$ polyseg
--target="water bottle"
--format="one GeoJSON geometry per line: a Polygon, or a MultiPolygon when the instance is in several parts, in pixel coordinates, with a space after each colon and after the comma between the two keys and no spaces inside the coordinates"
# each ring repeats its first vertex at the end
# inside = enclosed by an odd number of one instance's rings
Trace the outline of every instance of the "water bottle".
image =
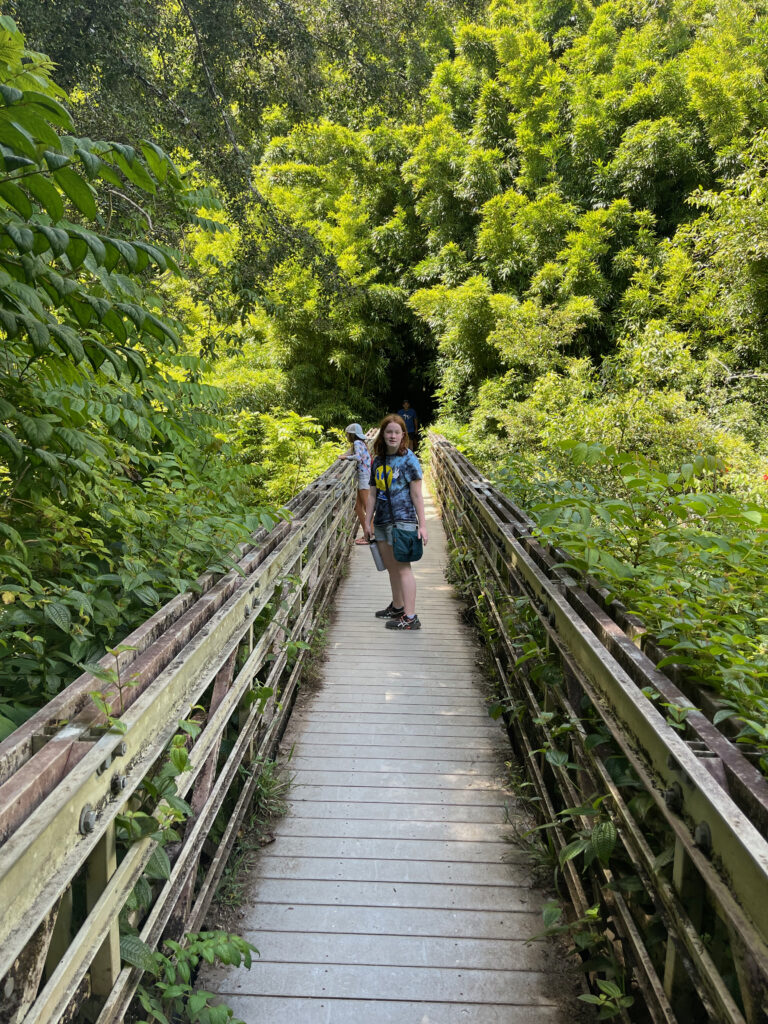
{"type": "Polygon", "coordinates": [[[376,539],[372,536],[369,541],[369,545],[375,566],[378,571],[383,571],[385,567],[382,556],[377,543],[376,539]]]}

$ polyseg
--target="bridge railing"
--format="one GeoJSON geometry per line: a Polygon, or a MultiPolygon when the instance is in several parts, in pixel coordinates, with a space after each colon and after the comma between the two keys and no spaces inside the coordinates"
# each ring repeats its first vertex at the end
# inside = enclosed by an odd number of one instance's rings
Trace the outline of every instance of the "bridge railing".
{"type": "Polygon", "coordinates": [[[84,674],[0,745],[0,1024],[49,1024],[61,1020],[122,1021],[142,972],[120,962],[120,914],[151,948],[163,937],[200,929],[257,782],[262,761],[273,753],[289,712],[307,647],[319,618],[333,593],[352,537],[354,484],[351,463],[338,462],[286,505],[291,516],[240,549],[237,568],[222,576],[209,574],[199,580],[201,592],[177,597],[126,638],[116,654],[104,657],[98,677],[84,674]]]}
{"type": "Polygon", "coordinates": [[[536,793],[532,802],[575,909],[576,922],[569,925],[592,970],[624,981],[624,991],[637,997],[633,1020],[766,1024],[768,1012],[768,783],[745,755],[698,710],[690,710],[691,699],[633,642],[639,630],[603,601],[598,587],[581,585],[562,564],[564,553],[541,544],[529,517],[496,489],[445,438],[431,437],[432,473],[462,590],[473,600],[500,678],[506,720],[518,757],[536,793]],[[610,944],[601,948],[596,923],[610,944]]]}

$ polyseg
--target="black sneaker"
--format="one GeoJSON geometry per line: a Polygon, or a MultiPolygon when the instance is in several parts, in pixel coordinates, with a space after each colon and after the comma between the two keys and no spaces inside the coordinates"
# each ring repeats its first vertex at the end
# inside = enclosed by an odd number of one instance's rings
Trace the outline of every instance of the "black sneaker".
{"type": "Polygon", "coordinates": [[[404,614],[396,619],[391,619],[385,623],[387,629],[408,630],[417,630],[421,628],[421,622],[416,614],[410,619],[404,614]]]}
{"type": "Polygon", "coordinates": [[[385,608],[375,612],[375,617],[389,619],[398,619],[404,614],[404,607],[396,608],[391,601],[390,604],[385,608]]]}

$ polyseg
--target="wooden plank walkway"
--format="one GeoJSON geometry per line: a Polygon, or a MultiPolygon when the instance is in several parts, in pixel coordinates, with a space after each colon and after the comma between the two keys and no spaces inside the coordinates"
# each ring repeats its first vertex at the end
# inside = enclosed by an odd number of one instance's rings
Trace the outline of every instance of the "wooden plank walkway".
{"type": "Polygon", "coordinates": [[[471,631],[460,622],[456,597],[444,578],[445,540],[439,519],[428,499],[430,539],[425,558],[417,567],[420,632],[402,634],[387,630],[372,614],[390,600],[386,574],[375,574],[368,549],[357,546],[337,597],[321,689],[298,703],[281,748],[292,751],[289,812],[275,827],[276,841],[259,854],[240,931],[262,954],[250,971],[227,968],[206,971],[204,986],[220,995],[247,1024],[523,1024],[555,1024],[578,1016],[573,979],[557,950],[547,943],[525,943],[542,928],[542,895],[531,887],[526,856],[506,839],[516,804],[501,780],[508,747],[501,725],[488,718],[476,669],[476,650],[471,631]]]}

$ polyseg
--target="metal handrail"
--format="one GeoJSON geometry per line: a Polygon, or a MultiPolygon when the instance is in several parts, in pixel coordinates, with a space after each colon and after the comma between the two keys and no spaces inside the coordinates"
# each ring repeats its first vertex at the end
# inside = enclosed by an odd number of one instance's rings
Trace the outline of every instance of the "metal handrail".
{"type": "MultiPolygon", "coordinates": [[[[118,662],[120,677],[131,685],[112,688],[108,697],[117,726],[111,728],[88,694],[106,685],[86,673],[0,745],[0,1024],[51,1024],[63,1018],[73,1019],[85,1001],[100,1024],[123,1019],[141,972],[120,965],[118,916],[158,846],[150,837],[118,850],[115,821],[164,754],[181,721],[196,707],[202,730],[188,745],[189,770],[176,777],[178,795],[191,802],[195,814],[185,822],[183,839],[171,851],[171,876],[160,885],[145,916],[136,920],[140,936],[153,947],[165,935],[178,936],[201,925],[255,787],[261,761],[272,754],[290,711],[305,653],[302,645],[290,661],[286,641],[308,640],[334,589],[351,542],[353,513],[351,464],[338,461],[288,504],[289,518],[240,548],[237,568],[222,576],[207,573],[200,581],[201,593],[175,598],[126,638],[118,662]],[[235,805],[211,858],[200,857],[217,813],[227,797],[235,805]],[[248,697],[258,687],[263,699],[255,702],[248,697]]],[[[101,662],[106,670],[116,664],[109,657],[101,662]]]]}
{"type": "MultiPolygon", "coordinates": [[[[524,709],[507,719],[516,748],[535,786],[542,815],[555,826],[549,831],[560,850],[568,842],[560,809],[578,806],[596,792],[605,793],[624,853],[668,930],[662,963],[643,937],[647,925],[631,908],[608,868],[597,867],[594,891],[571,860],[563,863],[563,874],[579,915],[598,899],[608,907],[619,955],[629,963],[633,981],[653,1021],[766,1022],[768,988],[768,783],[735,745],[698,712],[689,713],[683,734],[671,726],[649,694],[655,691],[671,702],[683,695],[591,593],[587,592],[560,563],[563,555],[540,543],[527,516],[495,488],[444,437],[431,436],[432,475],[453,549],[463,551],[467,589],[493,624],[492,650],[509,708],[524,709]],[[606,767],[600,746],[590,747],[581,721],[583,700],[602,723],[652,802],[674,852],[670,877],[646,829],[606,767]],[[542,685],[520,663],[520,647],[508,626],[522,598],[562,672],[562,685],[542,685]],[[568,726],[566,738],[555,739],[547,720],[554,711],[568,726]],[[545,752],[558,744],[568,752],[567,764],[547,759],[545,752]]],[[[578,823],[587,830],[591,821],[584,816],[578,823]]]]}

